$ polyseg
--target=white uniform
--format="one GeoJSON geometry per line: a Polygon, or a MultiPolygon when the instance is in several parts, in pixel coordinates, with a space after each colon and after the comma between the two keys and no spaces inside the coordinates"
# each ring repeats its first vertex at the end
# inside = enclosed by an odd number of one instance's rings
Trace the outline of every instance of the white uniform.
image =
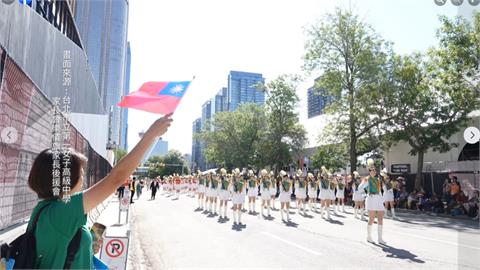
{"type": "Polygon", "coordinates": [[[253,187],[250,186],[250,181],[252,180],[247,180],[248,190],[248,197],[257,197],[258,195],[258,187],[256,183],[255,182],[255,186],[253,187]]]}
{"type": "Polygon", "coordinates": [[[306,194],[307,196],[306,190],[307,181],[303,181],[303,187],[300,187],[300,185],[299,181],[296,181],[295,186],[295,194],[297,199],[306,199],[306,194]]]}
{"type": "Polygon", "coordinates": [[[209,184],[211,185],[210,192],[210,197],[217,197],[219,194],[219,190],[220,184],[218,180],[217,179],[216,186],[217,187],[213,187],[213,183],[209,184]]]}
{"type": "Polygon", "coordinates": [[[220,188],[219,195],[220,200],[229,200],[231,196],[230,194],[230,190],[228,188],[228,184],[224,190],[224,185],[223,187],[221,182],[220,186],[221,184],[220,188]]]}
{"type": "Polygon", "coordinates": [[[344,197],[345,188],[344,185],[341,189],[338,185],[337,187],[336,196],[336,198],[340,199],[344,199],[345,195],[344,197]]]}
{"type": "Polygon", "coordinates": [[[279,198],[281,203],[286,203],[291,201],[291,195],[292,193],[291,188],[290,186],[289,190],[285,191],[282,185],[282,183],[280,183],[280,194],[279,198]]]}
{"type": "Polygon", "coordinates": [[[233,191],[232,200],[233,204],[244,204],[245,200],[245,192],[244,194],[243,190],[235,192],[235,187],[236,186],[232,185],[232,193],[233,191]]]}
{"type": "Polygon", "coordinates": [[[205,186],[204,184],[200,184],[200,182],[199,180],[198,189],[197,187],[198,193],[205,193],[205,186]]]}
{"type": "Polygon", "coordinates": [[[322,186],[321,181],[320,184],[320,200],[330,200],[331,198],[331,190],[329,188],[329,184],[327,183],[326,187],[322,186]]]}
{"type": "MultiPolygon", "coordinates": [[[[384,205],[384,200],[380,192],[380,190],[379,189],[377,194],[370,193],[367,195],[365,207],[367,211],[383,211],[385,210],[384,205]]],[[[368,188],[366,189],[369,190],[369,182],[367,181],[359,186],[359,190],[360,189],[368,188]]]]}
{"type": "Polygon", "coordinates": [[[389,188],[385,185],[384,184],[383,189],[384,190],[383,197],[384,201],[388,202],[393,201],[394,201],[394,194],[393,189],[387,189],[389,188]]]}
{"type": "Polygon", "coordinates": [[[308,195],[310,199],[316,199],[317,195],[317,189],[318,191],[317,186],[315,182],[313,188],[312,186],[312,182],[310,182],[308,186],[308,195]]]}
{"type": "MultiPolygon", "coordinates": [[[[261,187],[261,198],[264,200],[269,200],[271,199],[271,195],[270,188],[267,187],[267,188],[264,186],[265,182],[262,182],[261,187]]],[[[263,180],[266,181],[270,182],[270,186],[271,186],[271,182],[270,181],[272,180],[263,180]]]]}
{"type": "MultiPolygon", "coordinates": [[[[365,201],[364,191],[363,188],[358,187],[358,189],[356,189],[356,186],[354,186],[358,184],[355,184],[353,186],[353,198],[351,198],[355,201],[365,201]]],[[[359,186],[361,184],[359,183],[358,183],[359,186]]]]}

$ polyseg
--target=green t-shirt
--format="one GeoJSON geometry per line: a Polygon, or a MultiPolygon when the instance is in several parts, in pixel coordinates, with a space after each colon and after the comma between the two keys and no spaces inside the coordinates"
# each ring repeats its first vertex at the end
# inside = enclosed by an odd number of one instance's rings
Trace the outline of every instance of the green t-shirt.
{"type": "Polygon", "coordinates": [[[35,265],[37,269],[63,269],[69,243],[79,228],[82,228],[80,244],[71,266],[71,269],[93,269],[92,256],[93,256],[92,243],[92,237],[86,226],[87,217],[84,213],[83,204],[83,193],[79,192],[72,195],[70,203],[65,203],[60,200],[44,200],[39,202],[33,210],[28,227],[30,227],[37,212],[44,204],[49,204],[42,212],[39,217],[35,233],[37,257],[35,265]]]}

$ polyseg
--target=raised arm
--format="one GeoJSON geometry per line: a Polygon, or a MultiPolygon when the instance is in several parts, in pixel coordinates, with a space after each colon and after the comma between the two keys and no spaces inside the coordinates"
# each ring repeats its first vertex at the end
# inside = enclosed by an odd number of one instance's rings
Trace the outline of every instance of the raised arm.
{"type": "Polygon", "coordinates": [[[172,121],[171,114],[168,114],[153,123],[133,150],[123,157],[111,171],[107,176],[91,187],[83,192],[83,201],[84,213],[86,214],[95,207],[109,197],[124,180],[129,177],[138,165],[146,152],[153,143],[155,142],[156,138],[166,133],[172,121]]]}

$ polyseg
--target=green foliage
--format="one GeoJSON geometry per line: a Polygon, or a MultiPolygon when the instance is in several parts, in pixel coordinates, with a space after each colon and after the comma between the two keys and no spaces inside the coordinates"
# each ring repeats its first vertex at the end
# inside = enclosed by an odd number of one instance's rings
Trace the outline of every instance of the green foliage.
{"type": "Polygon", "coordinates": [[[331,171],[336,171],[342,168],[345,168],[345,165],[348,161],[348,154],[346,144],[332,144],[326,145],[319,146],[317,151],[312,157],[312,163],[315,168],[321,168],[321,166],[325,166],[327,168],[333,170],[331,171]]]}
{"type": "Polygon", "coordinates": [[[321,74],[315,82],[315,88],[324,90],[326,94],[335,97],[334,101],[326,108],[326,112],[330,114],[332,118],[329,125],[322,134],[322,144],[341,143],[346,143],[348,148],[351,171],[356,170],[357,156],[364,152],[369,152],[378,146],[375,129],[387,119],[381,115],[382,105],[376,102],[382,91],[388,90],[388,85],[385,81],[385,72],[388,68],[389,62],[392,55],[391,44],[380,38],[373,29],[362,21],[355,15],[348,11],[337,9],[333,14],[329,14],[321,21],[309,28],[307,32],[306,53],[304,57],[305,62],[304,67],[306,71],[310,73],[317,72],[321,74]],[[361,152],[358,151],[359,141],[363,142],[361,152]]]}
{"type": "Polygon", "coordinates": [[[176,150],[170,150],[166,155],[162,157],[158,156],[154,156],[149,158],[146,164],[149,167],[148,172],[148,178],[154,178],[158,176],[164,176],[176,174],[182,175],[182,172],[187,175],[189,172],[188,167],[180,152],[176,150]]]}

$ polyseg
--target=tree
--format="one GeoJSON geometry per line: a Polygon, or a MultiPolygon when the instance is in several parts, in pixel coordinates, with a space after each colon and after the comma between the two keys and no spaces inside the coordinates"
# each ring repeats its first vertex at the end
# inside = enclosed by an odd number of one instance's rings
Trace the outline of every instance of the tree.
{"type": "Polygon", "coordinates": [[[177,174],[181,175],[190,173],[188,167],[180,152],[176,150],[170,150],[166,155],[162,157],[158,156],[154,156],[149,158],[146,164],[149,167],[148,172],[148,178],[155,178],[160,175],[161,177],[169,175],[177,174]]]}
{"type": "Polygon", "coordinates": [[[251,103],[247,103],[239,106],[235,112],[219,112],[215,114],[213,120],[196,136],[205,143],[206,147],[204,151],[205,157],[208,162],[218,164],[228,169],[236,167],[242,168],[243,167],[257,165],[256,147],[264,131],[266,121],[264,109],[259,105],[251,103]]]}
{"type": "Polygon", "coordinates": [[[346,144],[331,144],[329,145],[323,145],[318,147],[318,149],[315,153],[312,158],[312,163],[315,168],[321,168],[322,165],[329,169],[336,171],[340,169],[345,167],[345,165],[348,161],[348,154],[346,144]]]}
{"type": "Polygon", "coordinates": [[[267,96],[265,107],[266,111],[267,126],[263,128],[265,132],[258,146],[258,155],[261,159],[270,163],[261,165],[274,165],[276,172],[285,165],[288,165],[296,158],[300,157],[306,143],[306,132],[303,126],[299,122],[299,118],[295,110],[299,100],[296,94],[296,90],[299,80],[298,76],[292,76],[282,75],[265,85],[258,85],[258,88],[263,90],[267,96]]]}
{"type": "Polygon", "coordinates": [[[382,95],[383,102],[389,105],[385,113],[391,119],[387,131],[391,141],[407,141],[412,148],[409,153],[417,156],[417,172],[415,180],[415,188],[421,187],[424,155],[430,148],[432,151],[445,152],[458,145],[449,142],[449,138],[469,123],[468,114],[479,107],[478,90],[479,80],[472,79],[478,74],[480,59],[480,17],[477,13],[475,19],[475,27],[470,26],[465,20],[458,18],[454,21],[441,16],[442,26],[436,35],[440,40],[440,46],[429,50],[428,55],[417,54],[402,57],[396,56],[393,75],[394,87],[394,93],[382,95]]]}
{"type": "Polygon", "coordinates": [[[372,28],[363,22],[355,15],[348,11],[337,9],[334,14],[329,14],[317,24],[310,27],[307,31],[306,53],[304,57],[305,62],[304,67],[307,72],[317,71],[322,73],[315,83],[315,89],[322,89],[335,98],[325,111],[332,116],[332,120],[323,135],[324,143],[347,143],[351,173],[356,170],[358,156],[375,149],[378,145],[376,127],[387,120],[380,112],[382,108],[373,100],[378,97],[381,86],[384,81],[384,70],[388,70],[389,59],[392,55],[391,44],[381,39],[372,28]],[[362,152],[358,151],[359,143],[364,137],[369,139],[362,142],[362,152]]]}

